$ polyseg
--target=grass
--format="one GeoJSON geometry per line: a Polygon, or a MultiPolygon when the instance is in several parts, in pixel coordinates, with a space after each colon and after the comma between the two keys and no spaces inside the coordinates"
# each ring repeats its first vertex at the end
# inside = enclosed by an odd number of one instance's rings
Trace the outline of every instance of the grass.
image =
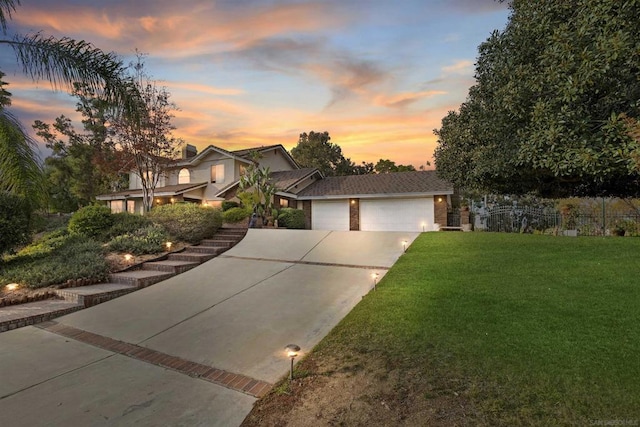
{"type": "Polygon", "coordinates": [[[376,292],[369,295],[316,347],[315,352],[333,354],[355,352],[384,360],[390,369],[397,369],[417,383],[426,400],[448,395],[462,396],[475,408],[473,425],[581,425],[618,420],[640,421],[640,261],[640,238],[565,238],[546,236],[482,233],[428,233],[420,236],[381,281],[376,292]]]}

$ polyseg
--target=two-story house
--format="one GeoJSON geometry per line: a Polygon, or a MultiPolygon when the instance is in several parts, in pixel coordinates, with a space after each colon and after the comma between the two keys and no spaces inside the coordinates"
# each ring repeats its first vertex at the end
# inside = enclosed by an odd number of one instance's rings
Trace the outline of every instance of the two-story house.
{"type": "MultiPolygon", "coordinates": [[[[288,207],[300,209],[305,212],[307,228],[328,230],[397,231],[429,231],[436,230],[447,222],[447,210],[453,190],[452,184],[438,178],[435,171],[423,171],[335,177],[325,177],[316,169],[300,167],[281,144],[234,151],[228,151],[212,145],[198,154],[194,146],[187,145],[183,150],[182,158],[172,162],[155,190],[154,205],[186,201],[212,206],[220,206],[223,200],[235,200],[240,177],[246,167],[254,161],[254,153],[258,154],[257,162],[261,168],[270,168],[272,181],[279,190],[274,197],[274,205],[279,208],[288,207]]],[[[142,194],[139,176],[131,172],[129,190],[98,196],[97,199],[107,202],[113,212],[143,213],[142,194]]]]}

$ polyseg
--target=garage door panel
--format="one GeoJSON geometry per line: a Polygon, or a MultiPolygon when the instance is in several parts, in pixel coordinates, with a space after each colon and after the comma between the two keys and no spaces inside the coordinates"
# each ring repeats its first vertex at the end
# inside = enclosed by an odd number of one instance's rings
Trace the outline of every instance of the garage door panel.
{"type": "Polygon", "coordinates": [[[364,231],[414,231],[418,232],[423,231],[423,224],[425,232],[433,229],[434,217],[433,198],[415,198],[413,199],[388,199],[360,200],[360,229],[364,231]]]}
{"type": "Polygon", "coordinates": [[[349,205],[348,200],[341,200],[339,201],[312,201],[312,229],[317,230],[349,231],[349,205]]]}

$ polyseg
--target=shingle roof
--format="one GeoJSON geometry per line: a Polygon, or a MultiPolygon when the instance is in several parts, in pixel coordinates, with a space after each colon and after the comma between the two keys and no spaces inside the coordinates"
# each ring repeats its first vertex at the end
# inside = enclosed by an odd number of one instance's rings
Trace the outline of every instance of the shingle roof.
{"type": "Polygon", "coordinates": [[[303,179],[317,171],[317,169],[313,168],[306,168],[302,169],[285,171],[279,171],[271,172],[271,181],[279,190],[283,191],[287,190],[294,185],[299,181],[303,179]]]}
{"type": "Polygon", "coordinates": [[[317,181],[297,194],[299,198],[313,198],[366,195],[389,194],[399,195],[404,194],[453,194],[453,185],[439,178],[435,171],[414,171],[383,174],[376,174],[330,177],[317,181]]]}

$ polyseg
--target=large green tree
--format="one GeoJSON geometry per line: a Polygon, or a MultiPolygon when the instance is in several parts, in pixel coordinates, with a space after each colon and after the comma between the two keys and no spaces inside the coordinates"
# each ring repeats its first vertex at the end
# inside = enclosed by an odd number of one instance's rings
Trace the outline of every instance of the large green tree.
{"type": "Polygon", "coordinates": [[[46,185],[50,207],[58,211],[69,212],[94,202],[96,195],[121,189],[123,159],[107,129],[110,117],[106,103],[83,85],[77,83],[73,94],[79,99],[76,110],[83,116],[82,123],[84,130],[80,132],[76,130],[72,121],[62,114],[51,124],[36,120],[33,127],[39,137],[43,139],[52,154],[45,159],[45,167],[46,185]]]}
{"type": "MultiPolygon", "coordinates": [[[[20,4],[20,0],[0,0],[0,24],[4,38],[0,37],[0,45],[7,46],[13,49],[18,63],[22,65],[24,73],[35,81],[48,80],[54,89],[73,90],[73,83],[82,82],[115,109],[136,121],[141,108],[140,99],[135,87],[125,76],[122,62],[112,53],[105,53],[86,41],[78,41],[68,38],[48,37],[40,33],[23,35],[17,34],[7,39],[7,24],[20,4]]],[[[28,198],[33,205],[41,201],[44,191],[41,169],[35,151],[35,145],[19,122],[10,112],[7,93],[4,89],[0,106],[0,190],[28,198]]]]}
{"type": "MultiPolygon", "coordinates": [[[[331,138],[328,132],[312,132],[300,134],[299,140],[296,146],[291,151],[292,156],[300,166],[316,168],[325,176],[348,175],[356,173],[356,167],[350,159],[344,157],[340,146],[330,142],[331,138]]],[[[362,167],[366,167],[365,163],[362,167]]]]}
{"type": "Polygon", "coordinates": [[[571,0],[514,0],[509,3],[511,12],[506,29],[494,32],[480,47],[475,76],[476,82],[458,111],[449,112],[436,132],[439,144],[435,152],[435,164],[441,176],[462,187],[509,193],[535,192],[548,196],[579,195],[636,195],[640,194],[639,141],[634,135],[640,111],[640,0],[571,0]]]}

